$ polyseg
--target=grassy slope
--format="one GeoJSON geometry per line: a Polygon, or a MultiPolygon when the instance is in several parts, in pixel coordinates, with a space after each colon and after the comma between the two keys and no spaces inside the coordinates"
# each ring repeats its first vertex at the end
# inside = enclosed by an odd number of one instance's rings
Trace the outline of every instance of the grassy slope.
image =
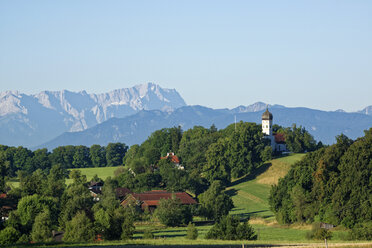
{"type": "Polygon", "coordinates": [[[232,186],[227,189],[229,193],[233,195],[232,197],[235,207],[232,211],[231,214],[239,215],[241,217],[259,217],[272,220],[274,219],[274,213],[270,211],[268,201],[269,194],[271,185],[277,183],[280,178],[285,176],[292,164],[301,159],[305,154],[291,154],[291,155],[270,161],[269,163],[263,165],[255,176],[251,178],[243,178],[236,181],[233,186],[232,186]]]}

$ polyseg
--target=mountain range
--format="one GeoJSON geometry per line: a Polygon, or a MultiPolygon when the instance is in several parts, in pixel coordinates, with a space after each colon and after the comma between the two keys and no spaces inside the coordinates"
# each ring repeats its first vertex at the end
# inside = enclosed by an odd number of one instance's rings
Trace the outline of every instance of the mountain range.
{"type": "Polygon", "coordinates": [[[89,94],[85,91],[79,92],[71,92],[66,90],[60,91],[44,91],[34,95],[30,95],[22,94],[16,91],[8,91],[0,93],[0,143],[8,145],[16,146],[20,145],[30,147],[40,145],[65,132],[73,132],[85,130],[114,117],[121,118],[134,114],[142,110],[153,110],[172,111],[187,104],[175,89],[164,89],[157,85],[149,82],[148,84],[138,85],[131,88],[121,89],[101,94],[89,94]]]}
{"type": "Polygon", "coordinates": [[[318,140],[326,144],[333,144],[336,136],[342,133],[353,139],[363,135],[363,130],[372,127],[372,105],[355,113],[348,113],[342,110],[332,111],[324,111],[306,108],[290,108],[280,105],[270,105],[260,102],[247,106],[239,106],[233,109],[213,109],[201,106],[188,106],[178,92],[174,89],[165,89],[153,83],[148,83],[130,88],[116,90],[108,93],[98,94],[89,94],[84,91],[80,92],[60,91],[55,92],[45,91],[35,95],[28,95],[10,91],[0,93],[0,144],[37,148],[46,147],[50,150],[61,145],[87,145],[98,144],[105,145],[110,142],[122,142],[130,145],[142,143],[154,131],[165,127],[181,126],[184,131],[196,125],[208,127],[214,124],[218,128],[223,128],[237,120],[261,123],[261,115],[268,105],[274,116],[274,123],[286,127],[295,123],[304,127],[318,140]]]}

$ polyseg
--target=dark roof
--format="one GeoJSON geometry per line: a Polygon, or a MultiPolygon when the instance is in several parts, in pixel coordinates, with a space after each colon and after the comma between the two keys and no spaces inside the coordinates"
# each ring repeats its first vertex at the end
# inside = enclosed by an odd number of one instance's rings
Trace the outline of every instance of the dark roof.
{"type": "Polygon", "coordinates": [[[116,197],[120,198],[124,197],[128,194],[129,194],[133,193],[127,188],[117,188],[115,189],[116,197]]]}
{"type": "Polygon", "coordinates": [[[100,182],[91,181],[90,183],[90,187],[99,186],[103,186],[103,182],[99,181],[100,182]]]}
{"type": "Polygon", "coordinates": [[[271,114],[268,110],[268,107],[266,110],[262,115],[262,120],[272,120],[273,118],[272,112],[271,114]]]}
{"type": "Polygon", "coordinates": [[[90,193],[91,192],[98,195],[98,194],[102,194],[101,190],[97,189],[90,189],[90,193]]]}

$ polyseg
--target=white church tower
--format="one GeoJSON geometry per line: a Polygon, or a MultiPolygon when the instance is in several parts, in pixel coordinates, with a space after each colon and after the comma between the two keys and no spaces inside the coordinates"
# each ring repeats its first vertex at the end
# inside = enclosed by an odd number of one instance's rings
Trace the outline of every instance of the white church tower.
{"type": "Polygon", "coordinates": [[[262,131],[265,135],[270,136],[272,136],[272,125],[273,115],[268,111],[268,107],[265,112],[262,115],[262,131]]]}
{"type": "Polygon", "coordinates": [[[273,150],[273,152],[276,148],[275,138],[274,138],[272,130],[273,115],[268,110],[268,108],[266,108],[266,110],[262,115],[262,131],[264,135],[264,137],[270,140],[270,144],[273,150]]]}

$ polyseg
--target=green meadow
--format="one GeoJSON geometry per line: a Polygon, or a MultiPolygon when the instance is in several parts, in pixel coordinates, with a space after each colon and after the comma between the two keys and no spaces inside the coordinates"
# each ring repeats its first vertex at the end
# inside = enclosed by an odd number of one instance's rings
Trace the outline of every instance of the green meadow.
{"type": "MultiPolygon", "coordinates": [[[[96,175],[100,178],[104,180],[108,177],[113,177],[114,175],[114,173],[120,166],[116,167],[101,167],[85,168],[73,169],[69,169],[69,171],[76,170],[80,170],[82,174],[86,176],[88,181],[90,180],[96,175]]],[[[72,179],[68,179],[67,178],[66,183],[68,186],[71,182],[72,184],[72,179]]]]}

